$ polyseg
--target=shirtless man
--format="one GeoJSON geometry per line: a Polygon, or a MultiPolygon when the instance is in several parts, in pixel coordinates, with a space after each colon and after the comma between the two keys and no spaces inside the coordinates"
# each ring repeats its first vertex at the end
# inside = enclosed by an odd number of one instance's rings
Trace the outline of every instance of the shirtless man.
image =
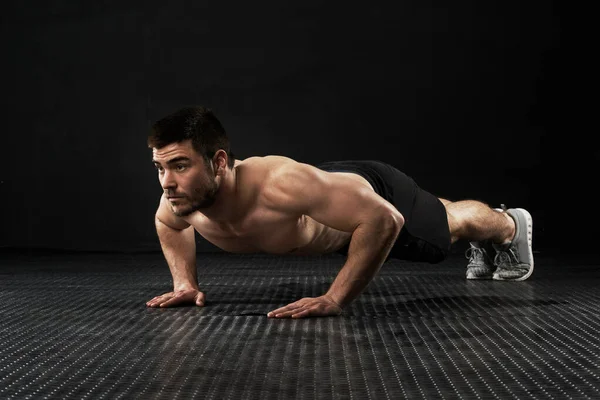
{"type": "Polygon", "coordinates": [[[281,318],[337,315],[362,292],[389,257],[434,263],[444,260],[453,242],[461,239],[471,241],[466,279],[488,279],[515,281],[527,279],[533,271],[532,238],[532,218],[525,209],[495,209],[475,200],[451,201],[436,197],[420,188],[411,178],[389,165],[375,161],[356,161],[334,162],[313,166],[280,156],[253,157],[235,161],[224,128],[211,111],[203,107],[187,107],[167,116],[154,124],[148,140],[163,192],[154,220],[162,250],[173,277],[174,290],[156,297],[146,303],[147,307],[168,307],[178,305],[205,305],[206,298],[198,285],[196,265],[195,230],[208,241],[228,252],[312,255],[339,252],[347,255],[345,263],[327,292],[317,298],[305,298],[267,313],[268,317],[281,318]]]}

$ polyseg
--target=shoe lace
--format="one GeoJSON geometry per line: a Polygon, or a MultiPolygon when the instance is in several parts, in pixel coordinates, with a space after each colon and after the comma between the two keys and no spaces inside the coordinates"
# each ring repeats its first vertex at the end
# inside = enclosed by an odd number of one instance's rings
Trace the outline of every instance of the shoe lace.
{"type": "Polygon", "coordinates": [[[514,251],[512,247],[504,251],[498,251],[494,259],[494,263],[500,268],[513,267],[517,267],[519,263],[518,257],[514,251]]]}
{"type": "Polygon", "coordinates": [[[484,261],[484,256],[483,249],[475,247],[470,247],[470,248],[466,250],[465,254],[466,258],[475,262],[484,261]]]}

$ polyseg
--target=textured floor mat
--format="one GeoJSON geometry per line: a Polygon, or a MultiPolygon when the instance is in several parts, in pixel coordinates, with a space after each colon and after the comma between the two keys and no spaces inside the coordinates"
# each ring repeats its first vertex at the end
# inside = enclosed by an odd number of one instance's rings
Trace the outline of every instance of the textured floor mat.
{"type": "Polygon", "coordinates": [[[266,319],[267,312],[306,296],[317,296],[325,292],[343,263],[342,256],[308,257],[247,256],[212,254],[198,256],[199,278],[208,301],[205,308],[147,309],[144,302],[170,289],[170,274],[160,254],[146,255],[72,255],[28,257],[0,256],[0,398],[121,399],[191,399],[403,399],[465,399],[478,398],[567,399],[600,398],[600,316],[598,312],[600,268],[592,263],[578,262],[568,264],[556,258],[537,256],[535,274],[526,282],[465,281],[465,258],[453,257],[437,266],[389,260],[365,292],[339,317],[286,320],[266,319]]]}

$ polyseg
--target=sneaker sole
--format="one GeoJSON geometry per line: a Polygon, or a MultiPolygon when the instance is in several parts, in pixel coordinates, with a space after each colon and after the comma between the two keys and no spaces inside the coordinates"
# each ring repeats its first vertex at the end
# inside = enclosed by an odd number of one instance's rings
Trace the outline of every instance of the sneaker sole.
{"type": "Polygon", "coordinates": [[[489,280],[493,279],[493,277],[492,275],[485,277],[481,277],[471,276],[467,275],[466,279],[471,280],[489,280]]]}
{"type": "Polygon", "coordinates": [[[532,218],[530,214],[527,210],[520,208],[515,208],[523,213],[526,219],[527,225],[527,232],[528,250],[529,258],[531,261],[531,266],[527,274],[519,278],[515,279],[506,279],[495,276],[493,278],[494,280],[503,281],[521,281],[525,280],[530,277],[533,272],[534,266],[534,262],[532,248],[532,224],[533,226],[532,218]]]}

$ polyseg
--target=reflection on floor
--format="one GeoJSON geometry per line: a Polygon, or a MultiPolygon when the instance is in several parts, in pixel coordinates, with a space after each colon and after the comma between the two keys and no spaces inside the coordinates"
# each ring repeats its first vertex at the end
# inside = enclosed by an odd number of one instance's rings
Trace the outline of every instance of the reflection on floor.
{"type": "Polygon", "coordinates": [[[301,257],[215,254],[198,255],[198,274],[208,302],[205,308],[146,309],[145,301],[170,289],[170,274],[161,254],[121,255],[90,254],[34,255],[0,255],[0,398],[131,399],[135,398],[270,399],[318,398],[355,399],[522,398],[527,399],[600,398],[600,270],[598,262],[537,254],[535,274],[526,282],[465,281],[465,258],[455,255],[437,266],[389,260],[364,293],[339,317],[286,320],[267,319],[266,312],[299,299],[324,294],[344,261],[341,256],[301,257]]]}

